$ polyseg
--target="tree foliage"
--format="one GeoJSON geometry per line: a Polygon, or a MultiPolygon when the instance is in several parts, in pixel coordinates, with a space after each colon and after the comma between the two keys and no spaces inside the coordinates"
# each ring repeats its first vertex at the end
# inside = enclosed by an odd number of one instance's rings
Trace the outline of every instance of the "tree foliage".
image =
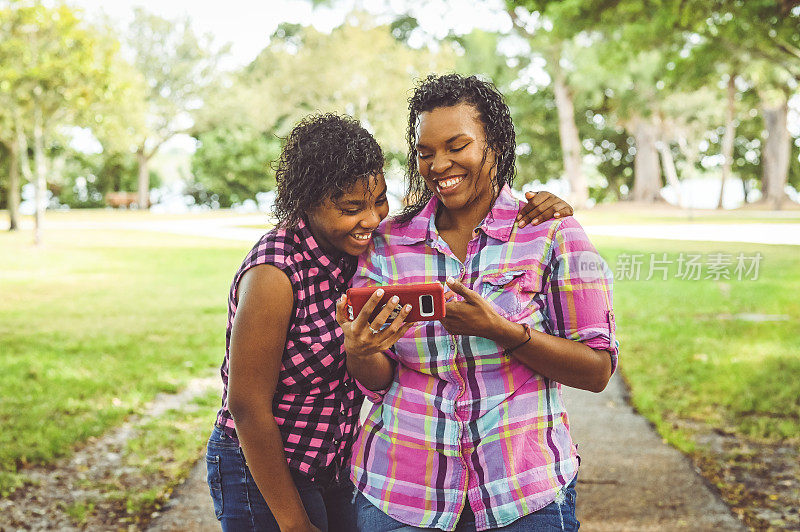
{"type": "Polygon", "coordinates": [[[0,99],[4,104],[0,110],[5,144],[16,147],[23,175],[36,185],[36,242],[41,240],[41,223],[47,200],[48,176],[53,181],[53,165],[48,162],[49,143],[61,140],[65,127],[91,127],[96,124],[98,106],[119,96],[118,85],[112,77],[110,67],[117,59],[117,47],[102,34],[82,20],[79,12],[61,3],[52,7],[39,3],[11,2],[0,7],[0,99]],[[33,165],[29,161],[29,146],[33,157],[33,165]]]}
{"type": "Polygon", "coordinates": [[[192,28],[189,19],[169,20],[147,12],[140,8],[135,8],[133,21],[128,31],[126,45],[133,53],[133,65],[145,81],[145,118],[143,126],[137,133],[137,156],[139,168],[138,190],[140,207],[149,205],[149,162],[163,144],[175,135],[188,131],[193,122],[192,113],[202,107],[205,99],[218,80],[218,61],[227,51],[227,47],[214,48],[211,36],[199,37],[192,28]]]}
{"type": "MultiPolygon", "coordinates": [[[[800,5],[777,0],[735,1],[676,0],[601,2],[583,0],[509,0],[507,4],[517,15],[529,12],[544,30],[546,41],[567,40],[592,44],[570,64],[571,84],[589,96],[589,107],[605,107],[604,121],[635,131],[632,126],[652,121],[661,145],[668,145],[685,164],[686,169],[699,165],[701,158],[725,161],[716,157],[723,149],[719,129],[727,124],[737,150],[745,149],[749,159],[731,155],[728,159],[735,174],[745,179],[752,176],[753,161],[763,169],[763,189],[767,190],[767,173],[776,179],[767,167],[776,168],[784,164],[762,156],[762,137],[784,144],[784,148],[770,148],[772,152],[785,154],[789,141],[785,131],[786,100],[797,90],[800,70],[800,5]],[[783,117],[783,120],[771,120],[761,132],[748,127],[736,134],[736,125],[752,119],[750,114],[753,109],[765,115],[783,117]],[[727,85],[736,87],[735,92],[726,94],[727,85]],[[774,132],[769,130],[769,123],[779,124],[774,132]],[[726,110],[732,107],[734,115],[726,117],[726,110]],[[709,154],[708,147],[720,151],[709,154]]],[[[787,168],[791,176],[796,165],[793,155],[787,168]]],[[[778,181],[769,188],[783,188],[778,181]]]]}
{"type": "Polygon", "coordinates": [[[233,128],[218,128],[199,134],[199,145],[192,159],[192,172],[194,176],[194,182],[191,188],[192,194],[199,203],[216,205],[227,207],[256,197],[258,193],[273,189],[275,185],[274,173],[270,167],[270,162],[277,160],[280,152],[280,141],[272,135],[244,126],[233,128]]]}
{"type": "Polygon", "coordinates": [[[307,26],[283,24],[273,33],[270,43],[253,62],[231,76],[212,99],[217,105],[199,111],[193,131],[200,141],[200,147],[193,157],[192,166],[195,177],[191,192],[201,201],[217,201],[223,205],[240,202],[274,186],[274,173],[268,164],[279,156],[280,141],[303,116],[316,112],[336,112],[353,116],[375,135],[388,159],[400,161],[405,159],[406,99],[413,80],[432,71],[452,70],[456,56],[447,44],[438,53],[413,49],[394,37],[391,26],[377,24],[365,13],[352,13],[343,24],[328,34],[307,26]]]}

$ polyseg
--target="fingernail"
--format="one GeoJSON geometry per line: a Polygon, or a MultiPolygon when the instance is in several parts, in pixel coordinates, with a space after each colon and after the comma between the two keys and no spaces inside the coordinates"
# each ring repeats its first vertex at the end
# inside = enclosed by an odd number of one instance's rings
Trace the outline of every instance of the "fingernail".
{"type": "Polygon", "coordinates": [[[539,222],[538,218],[535,219],[530,222],[534,225],[538,224],[539,222]]]}
{"type": "Polygon", "coordinates": [[[340,296],[339,301],[340,303],[344,301],[346,299],[346,295],[342,294],[344,295],[340,296]]]}
{"type": "Polygon", "coordinates": [[[449,284],[453,284],[457,281],[452,277],[448,277],[447,279],[447,283],[449,284]]]}
{"type": "Polygon", "coordinates": [[[526,222],[522,221],[521,220],[518,224],[519,229],[520,228],[524,227],[525,224],[526,226],[526,222]]]}
{"type": "Polygon", "coordinates": [[[406,304],[408,305],[405,305],[404,309],[406,312],[410,312],[412,310],[412,306],[410,304],[406,304]]]}
{"type": "Polygon", "coordinates": [[[384,290],[382,289],[378,289],[377,291],[376,289],[376,294],[381,297],[384,295],[384,290]]]}
{"type": "Polygon", "coordinates": [[[558,218],[560,215],[560,213],[556,212],[555,214],[554,212],[554,217],[558,218]]]}
{"type": "Polygon", "coordinates": [[[395,304],[399,302],[399,297],[395,295],[396,296],[392,296],[392,298],[390,300],[391,303],[395,304]]]}

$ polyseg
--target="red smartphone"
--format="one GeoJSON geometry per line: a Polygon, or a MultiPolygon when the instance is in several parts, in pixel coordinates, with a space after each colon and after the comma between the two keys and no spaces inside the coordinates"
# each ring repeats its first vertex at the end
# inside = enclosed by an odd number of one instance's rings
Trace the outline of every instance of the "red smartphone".
{"type": "Polygon", "coordinates": [[[438,283],[388,285],[368,287],[351,288],[347,290],[347,304],[351,319],[357,316],[367,301],[378,288],[384,289],[384,295],[369,318],[371,322],[392,296],[396,295],[400,298],[396,308],[388,318],[387,323],[392,321],[406,304],[410,304],[412,309],[405,321],[409,322],[438,320],[445,316],[445,303],[443,286],[438,283]]]}

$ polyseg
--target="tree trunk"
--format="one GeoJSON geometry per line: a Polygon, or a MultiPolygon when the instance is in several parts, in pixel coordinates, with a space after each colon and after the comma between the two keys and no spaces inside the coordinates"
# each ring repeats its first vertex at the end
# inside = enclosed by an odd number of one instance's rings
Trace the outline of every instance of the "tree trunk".
{"type": "Polygon", "coordinates": [[[10,152],[10,164],[9,175],[8,194],[7,198],[9,218],[9,231],[16,231],[19,227],[20,182],[19,175],[19,141],[15,139],[8,144],[10,152]]]}
{"type": "Polygon", "coordinates": [[[722,149],[723,161],[719,200],[718,202],[717,209],[722,209],[724,196],[725,184],[729,178],[730,180],[733,161],[733,157],[735,134],[735,106],[736,88],[735,83],[736,75],[730,74],[727,88],[727,107],[725,131],[722,141],[722,149]]]}
{"type": "Polygon", "coordinates": [[[27,138],[20,122],[19,117],[16,117],[15,126],[17,137],[17,141],[19,149],[19,165],[23,176],[28,182],[33,183],[33,176],[28,155],[28,145],[27,138]]]}
{"type": "Polygon", "coordinates": [[[649,121],[638,117],[633,120],[633,133],[636,144],[636,150],[634,164],[634,175],[633,200],[642,202],[653,203],[661,200],[660,192],[661,186],[661,172],[656,145],[656,126],[649,121]]]}
{"type": "Polygon", "coordinates": [[[35,202],[36,206],[35,217],[34,241],[37,246],[42,244],[42,235],[44,215],[48,199],[46,195],[47,190],[46,183],[46,176],[43,133],[42,114],[40,109],[37,105],[34,109],[33,137],[34,143],[35,191],[35,202]]]}
{"type": "Polygon", "coordinates": [[[762,112],[764,120],[766,137],[762,151],[762,199],[771,209],[780,209],[782,203],[786,197],[785,188],[787,182],[791,144],[791,140],[787,126],[788,103],[785,98],[783,101],[777,104],[762,103],[762,112]]]}
{"type": "Polygon", "coordinates": [[[742,178],[741,182],[742,182],[744,198],[744,204],[748,204],[749,203],[748,199],[749,195],[749,189],[747,179],[743,178],[742,178]]]}
{"type": "Polygon", "coordinates": [[[570,186],[570,196],[569,201],[577,208],[585,207],[589,196],[587,182],[581,170],[581,145],[578,130],[575,122],[573,96],[566,82],[565,76],[556,56],[553,61],[555,103],[557,108],[558,115],[560,143],[566,177],[570,186]]]}
{"type": "Polygon", "coordinates": [[[661,156],[662,163],[667,182],[676,192],[677,201],[679,206],[682,206],[682,198],[681,187],[671,149],[668,143],[662,141],[658,141],[656,146],[661,156]]]}
{"type": "Polygon", "coordinates": [[[149,157],[146,156],[144,143],[143,142],[137,151],[138,173],[138,180],[137,199],[138,209],[149,209],[149,171],[148,169],[149,157]]]}

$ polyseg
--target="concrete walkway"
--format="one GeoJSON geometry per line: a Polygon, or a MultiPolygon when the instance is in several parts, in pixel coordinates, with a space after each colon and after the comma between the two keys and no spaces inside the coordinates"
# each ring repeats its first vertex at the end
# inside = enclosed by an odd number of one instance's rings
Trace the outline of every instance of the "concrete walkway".
{"type": "Polygon", "coordinates": [[[690,460],[674,448],[667,445],[644,418],[636,414],[625,398],[625,387],[619,374],[615,374],[607,388],[600,394],[564,387],[564,397],[571,424],[571,431],[582,459],[579,474],[577,508],[582,530],[593,531],[712,531],[737,531],[746,529],[732,514],[716,493],[695,470],[690,460]]]}
{"type": "Polygon", "coordinates": [[[740,223],[720,224],[700,222],[696,223],[631,225],[585,225],[586,231],[591,236],[597,235],[636,238],[694,241],[738,242],[769,244],[800,245],[800,223],[740,223]]]}
{"type": "MultiPolygon", "coordinates": [[[[665,444],[650,424],[629,406],[625,397],[625,387],[619,375],[615,375],[604,392],[597,394],[565,387],[564,392],[572,433],[582,459],[578,485],[578,517],[584,531],[742,531],[746,529],[732,514],[716,493],[695,470],[689,459],[673,448],[665,444]]],[[[174,532],[186,530],[215,532],[219,530],[205,480],[205,463],[202,459],[192,471],[186,483],[179,488],[160,516],[152,524],[150,532],[174,532]]]]}

